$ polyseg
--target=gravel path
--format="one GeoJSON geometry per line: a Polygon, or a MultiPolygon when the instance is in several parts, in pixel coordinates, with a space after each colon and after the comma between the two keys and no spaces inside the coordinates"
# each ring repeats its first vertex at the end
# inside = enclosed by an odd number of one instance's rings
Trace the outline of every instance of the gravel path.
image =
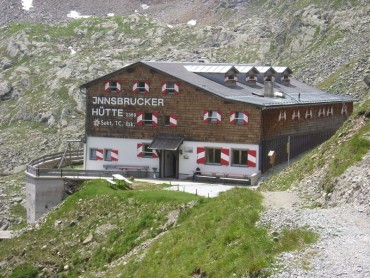
{"type": "Polygon", "coordinates": [[[271,225],[272,231],[278,231],[285,227],[290,227],[294,228],[308,226],[320,235],[320,239],[314,244],[303,250],[292,252],[283,253],[278,259],[274,268],[275,273],[272,277],[276,278],[289,277],[336,277],[355,278],[370,277],[370,217],[366,213],[359,211],[348,205],[340,207],[325,209],[318,208],[312,209],[298,207],[299,202],[295,193],[289,192],[270,192],[263,193],[265,197],[265,205],[268,209],[262,216],[260,223],[262,224],[271,225]]]}

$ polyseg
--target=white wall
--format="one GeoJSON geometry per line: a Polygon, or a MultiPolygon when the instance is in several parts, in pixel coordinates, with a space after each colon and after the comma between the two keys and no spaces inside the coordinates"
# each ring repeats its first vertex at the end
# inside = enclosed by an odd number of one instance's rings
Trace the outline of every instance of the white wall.
{"type": "MultiPolygon", "coordinates": [[[[254,173],[258,173],[259,161],[259,146],[250,144],[219,143],[184,141],[180,148],[182,152],[179,159],[179,178],[182,179],[192,176],[193,172],[199,166],[202,172],[215,173],[224,173],[242,175],[251,175],[254,173]],[[239,167],[228,165],[229,166],[197,164],[197,147],[203,147],[226,148],[230,149],[230,161],[231,159],[231,149],[244,149],[255,150],[257,153],[256,157],[257,161],[256,167],[239,167]],[[193,152],[186,152],[191,150],[193,152]]],[[[89,137],[88,137],[86,142],[85,169],[92,170],[102,170],[104,169],[103,165],[124,165],[145,166],[149,166],[149,172],[153,172],[152,168],[155,167],[159,170],[159,158],[145,158],[137,157],[137,143],[151,143],[152,140],[131,139],[123,138],[89,137]],[[119,154],[117,162],[98,160],[89,160],[89,148],[97,148],[118,149],[119,154]]]]}
{"type": "Polygon", "coordinates": [[[259,145],[245,144],[223,143],[197,142],[189,141],[184,141],[180,148],[182,151],[182,155],[180,155],[179,168],[180,166],[180,178],[185,178],[191,175],[198,166],[202,172],[215,173],[223,173],[243,175],[251,175],[254,173],[258,173],[259,161],[259,145]],[[228,165],[229,166],[213,165],[201,164],[197,164],[197,147],[212,147],[217,148],[230,149],[230,162],[231,160],[231,149],[245,149],[254,150],[257,152],[256,158],[257,160],[256,167],[239,167],[228,165]],[[185,152],[188,150],[192,150],[192,153],[185,152]],[[188,157],[186,160],[186,156],[188,157]]]}
{"type": "Polygon", "coordinates": [[[134,139],[120,138],[94,137],[88,137],[85,146],[85,169],[92,170],[104,170],[103,165],[120,165],[143,166],[149,166],[149,172],[152,172],[153,167],[159,168],[159,158],[147,158],[137,157],[137,143],[150,143],[153,141],[151,140],[134,139]],[[118,149],[118,161],[91,160],[89,158],[89,148],[118,149]]]}

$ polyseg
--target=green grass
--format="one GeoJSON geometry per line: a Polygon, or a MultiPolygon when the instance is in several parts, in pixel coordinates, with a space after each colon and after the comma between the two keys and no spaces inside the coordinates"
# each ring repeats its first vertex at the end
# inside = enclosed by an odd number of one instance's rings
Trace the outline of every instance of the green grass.
{"type": "Polygon", "coordinates": [[[4,262],[1,275],[17,277],[35,277],[35,272],[45,277],[55,276],[62,277],[90,277],[99,272],[104,273],[104,277],[187,277],[197,273],[204,273],[210,277],[231,277],[234,273],[238,277],[245,275],[256,277],[266,272],[265,268],[271,265],[276,254],[285,251],[298,249],[315,240],[316,235],[304,229],[283,232],[278,241],[274,241],[264,227],[256,227],[255,223],[263,209],[261,204],[262,196],[257,192],[244,189],[233,189],[216,198],[210,199],[176,191],[162,190],[169,185],[165,184],[155,186],[134,181],[135,190],[119,190],[109,187],[104,180],[87,181],[81,190],[72,195],[57,209],[52,211],[39,227],[26,232],[17,238],[0,242],[0,261],[4,262]],[[167,215],[175,210],[181,211],[176,226],[168,226],[165,233],[150,246],[145,254],[141,252],[128,259],[126,265],[120,264],[110,270],[105,266],[119,259],[147,240],[152,239],[163,232],[163,226],[167,221],[167,215]],[[190,200],[195,203],[191,209],[185,206],[190,200]],[[92,237],[90,242],[84,242],[88,237],[92,237]],[[137,255],[143,255],[142,261],[137,255]]]}
{"type": "Polygon", "coordinates": [[[272,240],[264,228],[254,226],[262,209],[261,204],[261,197],[258,193],[243,189],[234,189],[223,194],[218,198],[200,203],[197,207],[181,216],[178,227],[152,245],[143,260],[132,259],[108,273],[107,277],[157,277],[190,277],[196,274],[204,275],[204,277],[258,277],[273,260],[275,254],[284,251],[293,250],[313,241],[316,237],[311,233],[303,230],[287,231],[278,243],[272,240]]]}

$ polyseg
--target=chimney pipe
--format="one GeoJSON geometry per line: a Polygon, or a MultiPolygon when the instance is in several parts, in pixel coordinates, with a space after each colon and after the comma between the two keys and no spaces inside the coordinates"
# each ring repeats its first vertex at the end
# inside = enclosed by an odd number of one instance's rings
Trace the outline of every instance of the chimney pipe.
{"type": "Polygon", "coordinates": [[[274,86],[273,85],[273,81],[271,80],[265,80],[264,83],[264,96],[267,97],[274,97],[274,93],[273,90],[274,86]]]}

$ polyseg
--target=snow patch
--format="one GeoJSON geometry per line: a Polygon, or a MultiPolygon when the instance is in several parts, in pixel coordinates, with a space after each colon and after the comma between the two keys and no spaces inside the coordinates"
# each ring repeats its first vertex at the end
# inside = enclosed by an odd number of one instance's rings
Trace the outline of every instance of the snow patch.
{"type": "Polygon", "coordinates": [[[108,13],[107,15],[108,17],[112,17],[116,14],[112,13],[108,13]]]}
{"type": "Polygon", "coordinates": [[[72,11],[66,16],[68,17],[76,19],[81,18],[88,18],[92,16],[88,15],[82,15],[78,12],[76,11],[72,11]]]}
{"type": "Polygon", "coordinates": [[[70,49],[71,53],[69,54],[74,55],[76,54],[76,52],[71,45],[70,47],[69,45],[68,49],[70,49]]]}
{"type": "Polygon", "coordinates": [[[191,20],[187,22],[187,25],[190,26],[195,26],[197,24],[197,20],[191,20]]]}
{"type": "Polygon", "coordinates": [[[22,0],[22,9],[29,11],[32,6],[33,8],[32,4],[33,0],[22,0]]]}
{"type": "Polygon", "coordinates": [[[143,10],[145,10],[149,8],[150,7],[146,4],[142,4],[140,5],[143,10]]]}

